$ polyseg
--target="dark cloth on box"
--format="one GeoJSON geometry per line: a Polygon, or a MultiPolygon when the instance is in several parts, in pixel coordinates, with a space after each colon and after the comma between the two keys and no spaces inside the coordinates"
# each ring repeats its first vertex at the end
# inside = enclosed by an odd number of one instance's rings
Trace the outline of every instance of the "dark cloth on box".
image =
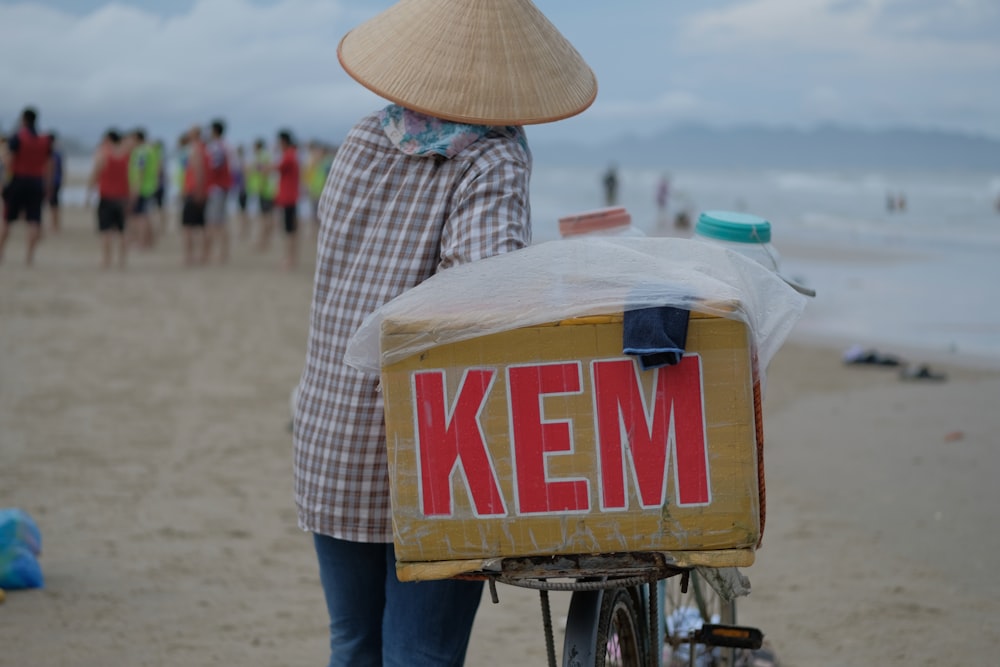
{"type": "Polygon", "coordinates": [[[684,353],[689,319],[689,310],[672,306],[659,306],[625,311],[623,318],[623,353],[638,357],[642,371],[679,363],[684,353]]]}

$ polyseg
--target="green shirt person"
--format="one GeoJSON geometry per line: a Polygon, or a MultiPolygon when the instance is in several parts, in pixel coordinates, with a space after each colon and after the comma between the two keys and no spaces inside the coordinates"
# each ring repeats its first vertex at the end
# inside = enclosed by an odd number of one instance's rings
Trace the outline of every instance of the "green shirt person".
{"type": "Polygon", "coordinates": [[[134,196],[142,198],[150,198],[157,190],[160,163],[162,156],[161,152],[146,142],[144,130],[135,130],[133,134],[135,145],[132,150],[129,165],[129,177],[130,189],[134,196]]]}
{"type": "Polygon", "coordinates": [[[257,197],[265,213],[269,211],[277,192],[277,180],[272,170],[272,157],[263,140],[259,139],[254,142],[253,162],[247,171],[246,184],[248,195],[257,197]]]}

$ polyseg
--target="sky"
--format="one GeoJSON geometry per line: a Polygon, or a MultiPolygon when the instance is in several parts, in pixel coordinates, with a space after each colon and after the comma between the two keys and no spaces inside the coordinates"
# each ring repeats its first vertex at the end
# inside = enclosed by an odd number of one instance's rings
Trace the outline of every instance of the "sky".
{"type": "MultiPolygon", "coordinates": [[[[863,129],[908,128],[949,130],[1000,138],[1000,0],[544,0],[535,3],[574,45],[598,76],[599,92],[595,104],[578,117],[529,129],[532,139],[603,143],[627,133],[642,136],[679,124],[788,126],[805,129],[830,123],[863,129]]],[[[0,128],[9,129],[26,104],[38,107],[41,126],[92,144],[107,127],[143,127],[171,143],[185,127],[223,116],[234,141],[273,137],[278,128],[289,127],[301,139],[321,138],[337,143],[356,120],[384,102],[345,75],[336,59],[336,45],[345,32],[393,3],[389,0],[51,0],[31,2],[0,0],[0,128]]]]}

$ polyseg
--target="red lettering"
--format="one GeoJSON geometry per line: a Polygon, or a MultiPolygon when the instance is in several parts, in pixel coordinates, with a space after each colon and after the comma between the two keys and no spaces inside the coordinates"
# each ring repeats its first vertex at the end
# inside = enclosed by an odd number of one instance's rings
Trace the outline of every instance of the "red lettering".
{"type": "Polygon", "coordinates": [[[545,420],[542,399],[545,395],[576,394],[581,392],[581,367],[579,362],[553,364],[514,366],[507,369],[512,444],[514,450],[518,512],[524,514],[589,510],[589,485],[586,479],[549,481],[546,464],[548,455],[573,451],[572,431],[568,420],[551,421],[545,420]]]}
{"type": "Polygon", "coordinates": [[[506,515],[506,510],[480,424],[479,418],[495,376],[495,371],[487,369],[470,369],[465,372],[454,404],[448,413],[443,371],[418,372],[413,375],[415,413],[421,499],[423,511],[426,516],[451,516],[455,513],[452,492],[453,477],[457,470],[463,473],[469,495],[478,516],[506,515]]]}
{"type": "Polygon", "coordinates": [[[641,385],[638,364],[628,359],[596,361],[592,362],[603,509],[622,510],[626,508],[626,456],[642,508],[661,507],[665,502],[667,459],[669,450],[674,454],[674,480],[678,506],[707,504],[710,500],[700,355],[687,355],[676,365],[655,370],[652,410],[647,407],[641,385]]]}

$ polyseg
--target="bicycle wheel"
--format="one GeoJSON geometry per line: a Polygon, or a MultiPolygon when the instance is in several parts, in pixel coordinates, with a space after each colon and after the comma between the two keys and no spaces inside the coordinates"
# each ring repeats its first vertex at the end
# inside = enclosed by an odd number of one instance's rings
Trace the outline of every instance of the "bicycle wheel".
{"type": "Polygon", "coordinates": [[[597,654],[596,667],[640,667],[645,665],[646,647],[646,628],[647,618],[639,589],[635,588],[620,588],[606,591],[602,603],[596,643],[597,654]],[[602,647],[604,653],[602,662],[601,657],[602,647]]]}
{"type": "Polygon", "coordinates": [[[644,612],[643,595],[638,587],[574,592],[571,600],[564,640],[563,667],[641,667],[645,665],[648,646],[647,618],[644,612]]]}
{"type": "Polygon", "coordinates": [[[664,650],[662,663],[664,667],[686,667],[693,664],[699,667],[735,667],[738,654],[738,649],[715,647],[709,647],[703,644],[694,644],[694,663],[690,661],[692,645],[689,640],[690,634],[706,623],[717,623],[732,625],[736,623],[736,601],[725,602],[707,582],[692,570],[686,594],[681,591],[682,576],[675,576],[660,582],[664,624],[664,650]]]}

